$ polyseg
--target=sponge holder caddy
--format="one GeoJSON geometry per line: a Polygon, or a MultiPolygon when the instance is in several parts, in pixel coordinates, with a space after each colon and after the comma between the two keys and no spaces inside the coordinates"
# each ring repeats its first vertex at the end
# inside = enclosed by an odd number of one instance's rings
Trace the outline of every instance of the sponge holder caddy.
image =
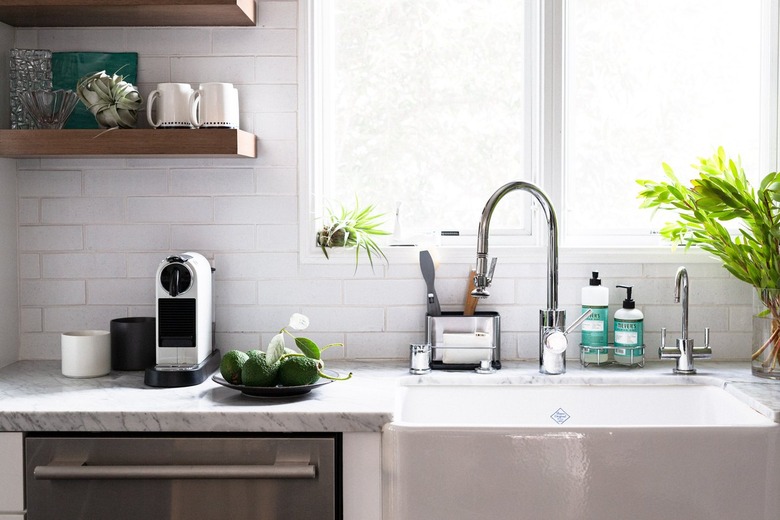
{"type": "Polygon", "coordinates": [[[488,360],[493,369],[501,369],[500,340],[500,316],[498,312],[486,311],[475,312],[474,315],[464,316],[462,312],[455,312],[443,311],[440,316],[426,315],[426,342],[431,345],[431,369],[444,370],[474,370],[480,368],[480,362],[444,363],[445,351],[452,349],[466,349],[471,352],[482,348],[486,351],[483,359],[488,360]],[[489,335],[491,341],[489,346],[477,346],[467,345],[445,346],[444,339],[444,334],[462,334],[489,335]]]}

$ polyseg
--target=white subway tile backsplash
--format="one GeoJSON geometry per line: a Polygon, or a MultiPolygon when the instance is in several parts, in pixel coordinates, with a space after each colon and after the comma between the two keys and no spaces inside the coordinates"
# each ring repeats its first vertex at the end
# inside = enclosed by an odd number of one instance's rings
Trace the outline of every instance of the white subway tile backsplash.
{"type": "Polygon", "coordinates": [[[126,159],[119,157],[114,158],[104,157],[74,157],[44,157],[40,158],[41,168],[48,170],[103,170],[120,169],[124,168],[126,164],[126,159]]]}
{"type": "Polygon", "coordinates": [[[345,330],[365,332],[375,332],[384,330],[384,309],[380,307],[369,307],[365,306],[357,307],[342,306],[336,307],[332,306],[324,307],[303,305],[300,311],[310,319],[310,327],[300,334],[308,336],[313,332],[344,332],[345,330]]]}
{"type": "Polygon", "coordinates": [[[297,171],[293,168],[256,168],[257,190],[258,194],[271,195],[286,195],[297,196],[297,171]]]}
{"type": "Polygon", "coordinates": [[[82,192],[82,176],[81,171],[55,171],[43,170],[41,171],[20,171],[17,176],[18,196],[23,197],[64,196],[79,196],[82,192]]]}
{"type": "Polygon", "coordinates": [[[116,170],[112,169],[106,170],[99,169],[95,170],[85,170],[84,175],[84,193],[89,196],[119,196],[168,194],[168,175],[166,170],[158,169],[154,170],[140,169],[122,169],[116,170]]]}
{"type": "Polygon", "coordinates": [[[244,85],[240,90],[239,95],[240,107],[242,111],[253,112],[297,112],[297,102],[298,90],[296,85],[280,84],[257,84],[255,85],[244,85]]]}
{"type": "Polygon", "coordinates": [[[41,255],[42,268],[41,273],[42,277],[48,279],[61,279],[118,278],[125,277],[127,273],[126,258],[124,254],[118,253],[59,253],[41,255]]]}
{"type": "Polygon", "coordinates": [[[123,222],[125,216],[124,199],[118,198],[43,198],[41,202],[41,221],[45,224],[76,224],[99,223],[114,223],[123,222]]]}
{"type": "Polygon", "coordinates": [[[155,89],[157,83],[171,82],[171,58],[167,56],[163,57],[156,57],[140,55],[138,59],[138,65],[137,76],[140,82],[147,84],[154,84],[155,89]]]}
{"type": "Polygon", "coordinates": [[[295,140],[297,135],[297,122],[298,114],[291,112],[281,112],[277,113],[271,112],[264,112],[254,115],[254,127],[255,133],[261,141],[270,140],[295,140]]]}
{"type": "Polygon", "coordinates": [[[269,279],[286,279],[298,277],[297,253],[238,253],[236,254],[219,254],[215,261],[215,281],[231,280],[250,281],[269,279]]]}
{"type": "Polygon", "coordinates": [[[204,223],[213,222],[214,211],[212,198],[208,197],[129,197],[127,201],[127,217],[129,222],[188,223],[204,223]]]}
{"type": "Polygon", "coordinates": [[[34,306],[71,305],[82,305],[86,303],[86,295],[85,282],[82,280],[21,280],[20,285],[20,302],[22,306],[34,306]]]}
{"type": "MultiPolygon", "coordinates": [[[[213,33],[213,53],[219,55],[249,55],[272,56],[296,56],[297,50],[297,31],[293,29],[263,29],[241,28],[214,28],[213,33]]],[[[197,52],[189,52],[188,54],[197,54],[197,52]]]]}
{"type": "Polygon", "coordinates": [[[297,13],[298,7],[297,2],[283,1],[262,1],[258,7],[258,26],[265,28],[284,28],[297,29],[297,13]]]}
{"type": "Polygon", "coordinates": [[[20,251],[24,252],[37,251],[66,251],[81,250],[84,246],[84,239],[81,226],[20,226],[18,243],[20,251]]]}
{"type": "Polygon", "coordinates": [[[22,333],[33,332],[43,332],[43,313],[42,308],[32,307],[30,308],[22,308],[20,314],[20,330],[22,333]]]}
{"type": "Polygon", "coordinates": [[[249,251],[255,248],[255,237],[254,226],[250,225],[172,225],[171,230],[171,246],[174,250],[191,251],[249,251]]]}
{"type": "Polygon", "coordinates": [[[239,57],[217,56],[210,56],[206,57],[172,57],[170,62],[171,70],[171,81],[181,83],[191,83],[195,89],[200,83],[213,82],[225,82],[239,85],[252,84],[255,80],[255,65],[253,57],[243,56],[239,57]]]}
{"type": "Polygon", "coordinates": [[[111,319],[127,317],[126,307],[122,306],[88,305],[79,305],[77,306],[57,306],[45,308],[43,319],[44,331],[49,332],[65,332],[77,330],[110,330],[111,319]]]}
{"type": "Polygon", "coordinates": [[[254,58],[254,69],[256,82],[266,84],[296,84],[298,72],[297,65],[297,58],[293,57],[280,57],[266,56],[254,58]]]}
{"type": "MultiPolygon", "coordinates": [[[[125,30],[121,28],[93,28],[88,31],[78,28],[39,28],[38,33],[37,44],[39,48],[48,49],[54,52],[75,52],[88,50],[99,52],[126,52],[128,48],[125,41],[125,30]]],[[[112,73],[116,71],[106,71],[112,73]]]]}
{"type": "Polygon", "coordinates": [[[210,168],[188,170],[176,169],[171,171],[171,192],[177,195],[226,195],[251,194],[255,192],[254,170],[250,168],[210,168]]]}
{"type": "Polygon", "coordinates": [[[152,275],[148,280],[138,279],[93,279],[87,281],[87,302],[89,306],[112,305],[146,305],[153,304],[155,300],[155,293],[154,276],[152,275]]]}
{"type": "Polygon", "coordinates": [[[348,305],[405,305],[417,303],[421,301],[425,302],[426,287],[423,279],[417,280],[344,280],[344,286],[345,296],[344,303],[348,305]]]}
{"type": "Polygon", "coordinates": [[[212,47],[212,28],[182,28],[176,27],[138,28],[125,28],[127,44],[127,48],[144,56],[169,56],[192,55],[207,55],[211,53],[212,47]]]}
{"type": "Polygon", "coordinates": [[[397,306],[387,307],[386,314],[386,319],[387,323],[386,330],[390,332],[405,332],[424,331],[426,326],[426,307],[423,303],[419,305],[397,306]]]}
{"type": "Polygon", "coordinates": [[[18,200],[18,224],[24,225],[25,224],[35,224],[40,223],[40,199],[22,198],[18,200]]]}
{"type": "Polygon", "coordinates": [[[259,225],[257,228],[257,246],[259,250],[266,252],[295,252],[297,256],[298,240],[298,229],[297,225],[259,225]]]}
{"type": "MultiPolygon", "coordinates": [[[[259,280],[258,285],[258,301],[263,305],[337,305],[350,302],[344,302],[342,296],[342,283],[338,280],[306,280],[302,279],[282,280],[269,280],[259,280]]],[[[287,316],[285,323],[289,317],[287,316]]]]}
{"type": "Polygon", "coordinates": [[[36,254],[22,253],[19,256],[19,275],[21,279],[33,279],[41,277],[41,264],[40,255],[36,254]]]}
{"type": "Polygon", "coordinates": [[[219,306],[222,305],[255,305],[258,303],[257,298],[257,288],[256,283],[244,281],[232,281],[222,280],[220,281],[215,281],[213,287],[215,304],[219,306]]]}
{"type": "Polygon", "coordinates": [[[85,246],[87,250],[112,252],[121,251],[131,252],[150,251],[165,251],[169,249],[171,242],[170,236],[171,232],[168,225],[135,224],[137,225],[89,225],[85,227],[85,246]]]}
{"type": "Polygon", "coordinates": [[[257,166],[273,166],[292,167],[296,166],[298,158],[297,144],[295,141],[281,140],[262,140],[258,142],[257,161],[257,166]]]}
{"type": "Polygon", "coordinates": [[[282,224],[295,220],[297,213],[297,197],[293,196],[255,196],[251,197],[215,197],[215,222],[220,223],[282,224]]]}

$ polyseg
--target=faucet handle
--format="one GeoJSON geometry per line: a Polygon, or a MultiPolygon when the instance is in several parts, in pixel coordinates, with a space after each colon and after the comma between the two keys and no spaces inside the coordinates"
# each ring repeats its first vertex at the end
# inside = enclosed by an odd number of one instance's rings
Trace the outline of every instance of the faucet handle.
{"type": "Polygon", "coordinates": [[[491,263],[487,276],[488,283],[492,282],[492,278],[493,278],[496,267],[497,261],[497,257],[493,257],[491,261],[491,263]]]}
{"type": "Polygon", "coordinates": [[[679,347],[666,347],[666,334],[667,330],[665,326],[661,330],[661,345],[658,351],[660,359],[676,359],[680,358],[681,354],[679,347]]]}
{"type": "Polygon", "coordinates": [[[704,347],[695,347],[693,350],[693,354],[694,358],[706,359],[710,359],[712,356],[712,350],[710,347],[710,328],[706,327],[704,330],[704,347]]]}

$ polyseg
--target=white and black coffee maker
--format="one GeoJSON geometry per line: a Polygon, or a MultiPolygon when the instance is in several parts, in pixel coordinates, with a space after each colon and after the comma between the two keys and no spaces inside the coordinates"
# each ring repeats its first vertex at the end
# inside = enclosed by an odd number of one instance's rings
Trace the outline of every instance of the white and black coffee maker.
{"type": "Polygon", "coordinates": [[[147,371],[145,381],[151,386],[188,386],[199,383],[213,371],[214,357],[219,363],[219,356],[214,347],[214,309],[212,289],[212,267],[203,255],[193,252],[166,257],[158,267],[155,280],[156,296],[156,366],[147,371]]]}

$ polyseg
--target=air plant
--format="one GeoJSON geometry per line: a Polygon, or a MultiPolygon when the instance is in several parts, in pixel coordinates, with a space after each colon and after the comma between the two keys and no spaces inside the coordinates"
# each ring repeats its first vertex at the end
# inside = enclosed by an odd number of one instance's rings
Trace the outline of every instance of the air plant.
{"type": "Polygon", "coordinates": [[[80,79],[76,88],[77,95],[82,102],[95,117],[99,125],[103,128],[135,128],[137,121],[137,115],[142,103],[142,99],[136,87],[125,81],[123,76],[117,74],[109,75],[103,70],[86,76],[80,79]]]}
{"type": "Polygon", "coordinates": [[[373,238],[374,236],[389,235],[390,233],[379,228],[384,224],[383,219],[385,215],[375,213],[375,206],[371,205],[361,208],[356,196],[354,208],[348,209],[341,204],[338,212],[328,207],[328,215],[322,228],[317,232],[316,243],[322,250],[326,258],[329,258],[328,249],[335,247],[355,248],[355,265],[356,271],[359,263],[361,250],[364,251],[373,269],[375,256],[379,256],[387,263],[387,259],[381,248],[373,238]]]}

